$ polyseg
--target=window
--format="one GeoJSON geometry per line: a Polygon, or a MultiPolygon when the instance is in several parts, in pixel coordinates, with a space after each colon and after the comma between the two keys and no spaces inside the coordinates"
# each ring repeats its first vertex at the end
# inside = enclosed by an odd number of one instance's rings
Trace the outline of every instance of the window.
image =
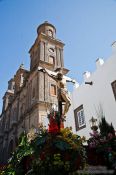
{"type": "Polygon", "coordinates": [[[116,101],[116,79],[115,81],[111,83],[112,88],[114,95],[116,101]]]}
{"type": "Polygon", "coordinates": [[[49,56],[49,62],[50,64],[54,64],[54,57],[53,56],[49,56]]]}
{"type": "Polygon", "coordinates": [[[20,107],[20,117],[22,120],[23,116],[24,110],[24,105],[23,103],[20,107]]]}
{"type": "Polygon", "coordinates": [[[24,82],[24,79],[23,72],[20,76],[20,87],[22,87],[24,82]]]}
{"type": "Polygon", "coordinates": [[[48,35],[51,37],[53,37],[53,33],[52,30],[49,29],[48,31],[48,35]]]}
{"type": "Polygon", "coordinates": [[[56,85],[52,84],[51,83],[50,90],[50,95],[55,96],[56,94],[56,85]]]}
{"type": "Polygon", "coordinates": [[[80,106],[74,110],[75,122],[76,127],[76,131],[77,131],[86,127],[85,121],[85,117],[84,112],[83,105],[80,106]]]}
{"type": "Polygon", "coordinates": [[[13,121],[16,121],[17,117],[17,114],[16,107],[13,111],[13,121]]]}

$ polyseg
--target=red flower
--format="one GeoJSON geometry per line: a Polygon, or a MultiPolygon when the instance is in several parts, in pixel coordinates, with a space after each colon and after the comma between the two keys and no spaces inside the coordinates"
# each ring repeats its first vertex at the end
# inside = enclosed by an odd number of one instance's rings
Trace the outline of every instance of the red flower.
{"type": "Polygon", "coordinates": [[[69,154],[65,154],[64,160],[65,159],[67,161],[71,160],[70,159],[70,155],[69,154]]]}
{"type": "Polygon", "coordinates": [[[45,153],[43,151],[40,155],[41,160],[44,160],[45,158],[45,153]]]}

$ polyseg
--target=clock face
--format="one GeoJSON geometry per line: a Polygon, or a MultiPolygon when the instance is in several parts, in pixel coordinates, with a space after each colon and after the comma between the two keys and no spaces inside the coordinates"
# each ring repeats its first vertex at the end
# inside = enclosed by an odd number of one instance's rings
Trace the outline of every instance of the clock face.
{"type": "Polygon", "coordinates": [[[55,49],[54,51],[54,48],[49,48],[49,50],[48,48],[49,52],[54,53],[55,49]]]}

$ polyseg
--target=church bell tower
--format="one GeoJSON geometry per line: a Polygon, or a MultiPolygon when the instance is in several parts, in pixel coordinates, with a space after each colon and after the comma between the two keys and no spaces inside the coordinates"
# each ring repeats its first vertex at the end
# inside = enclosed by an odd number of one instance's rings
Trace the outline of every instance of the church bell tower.
{"type": "MultiPolygon", "coordinates": [[[[34,43],[30,49],[29,51],[30,55],[30,71],[31,75],[33,74],[32,78],[33,77],[34,77],[34,71],[35,72],[37,72],[39,66],[40,67],[46,68],[49,70],[54,72],[55,71],[59,69],[57,68],[62,68],[63,72],[61,72],[65,75],[69,70],[65,68],[64,67],[63,51],[64,43],[56,38],[56,29],[53,25],[46,21],[44,23],[40,25],[37,29],[37,37],[34,43]]],[[[37,93],[36,98],[35,98],[39,105],[39,109],[38,107],[39,113],[39,122],[42,115],[45,115],[44,112],[48,110],[50,111],[51,106],[55,105],[58,106],[58,91],[57,82],[52,78],[45,73],[40,71],[38,71],[37,77],[35,81],[35,84],[37,84],[37,88],[35,88],[37,93]]],[[[34,90],[34,86],[36,85],[32,85],[32,91],[34,90]]],[[[34,81],[34,78],[33,79],[32,82],[34,81]]]]}
{"type": "Polygon", "coordinates": [[[31,63],[30,66],[30,70],[32,71],[38,67],[38,66],[42,66],[47,68],[53,71],[58,68],[60,67],[64,67],[63,55],[63,51],[64,43],[63,44],[60,40],[56,39],[56,28],[51,24],[46,21],[44,23],[40,25],[37,29],[37,34],[38,34],[36,39],[35,42],[31,48],[29,52],[30,54],[31,63]]]}

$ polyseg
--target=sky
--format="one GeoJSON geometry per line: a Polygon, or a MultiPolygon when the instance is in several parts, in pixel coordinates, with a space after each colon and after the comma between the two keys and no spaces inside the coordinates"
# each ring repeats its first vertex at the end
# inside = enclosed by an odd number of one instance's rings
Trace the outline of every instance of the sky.
{"type": "Polygon", "coordinates": [[[30,61],[29,53],[28,52],[35,40],[37,36],[37,27],[45,21],[49,21],[51,23],[55,26],[57,30],[56,37],[61,40],[65,43],[64,52],[64,59],[65,67],[69,69],[70,71],[68,75],[73,78],[77,80],[81,84],[83,81],[83,73],[86,71],[94,72],[96,69],[95,62],[97,58],[102,58],[106,61],[112,52],[111,45],[116,39],[116,0],[0,0],[0,113],[2,109],[2,98],[4,94],[7,89],[7,83],[14,75],[19,67],[21,63],[24,63],[26,69],[29,69],[30,61]]]}

